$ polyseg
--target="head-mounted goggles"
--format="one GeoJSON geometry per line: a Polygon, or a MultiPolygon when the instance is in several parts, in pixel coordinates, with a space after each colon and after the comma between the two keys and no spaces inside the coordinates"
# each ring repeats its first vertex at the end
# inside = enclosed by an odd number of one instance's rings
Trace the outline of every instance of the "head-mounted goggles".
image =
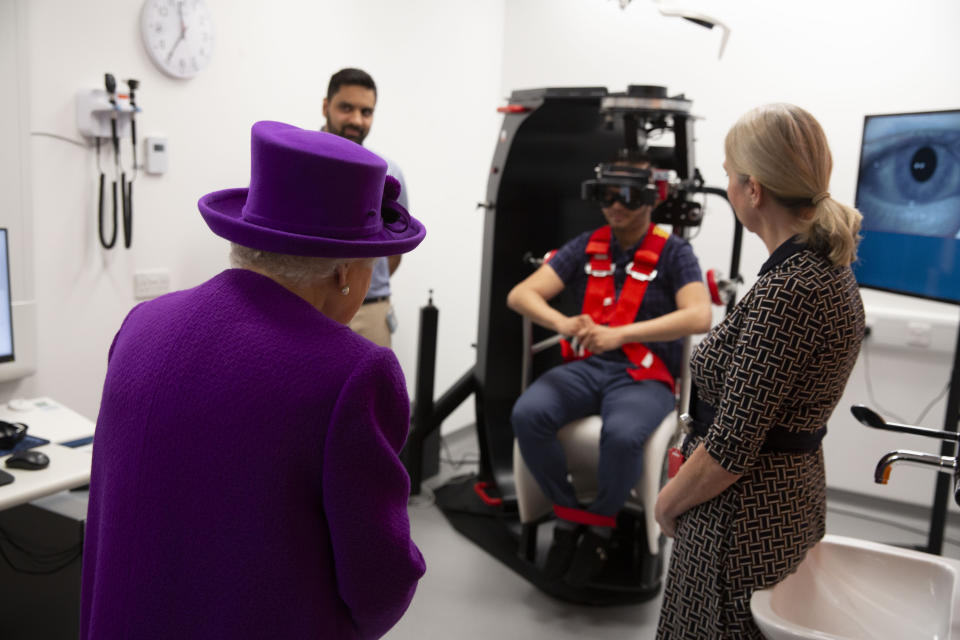
{"type": "Polygon", "coordinates": [[[581,195],[583,199],[597,201],[604,207],[612,206],[615,202],[619,202],[628,209],[636,209],[646,205],[654,205],[657,200],[657,189],[651,182],[652,171],[648,169],[642,169],[630,165],[602,164],[596,167],[596,179],[584,181],[581,186],[581,195]]]}

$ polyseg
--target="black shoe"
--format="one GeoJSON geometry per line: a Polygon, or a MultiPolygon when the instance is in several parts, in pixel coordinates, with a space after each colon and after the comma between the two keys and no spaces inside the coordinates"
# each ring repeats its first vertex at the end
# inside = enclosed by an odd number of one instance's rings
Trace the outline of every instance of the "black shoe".
{"type": "Polygon", "coordinates": [[[573,558],[570,568],[565,577],[566,582],[572,587],[584,587],[601,573],[606,564],[609,554],[610,540],[588,530],[583,536],[573,558]]]}
{"type": "Polygon", "coordinates": [[[582,531],[581,527],[570,529],[555,527],[553,533],[553,543],[549,549],[543,573],[547,579],[555,581],[559,580],[568,572],[577,549],[577,542],[582,531]]]}

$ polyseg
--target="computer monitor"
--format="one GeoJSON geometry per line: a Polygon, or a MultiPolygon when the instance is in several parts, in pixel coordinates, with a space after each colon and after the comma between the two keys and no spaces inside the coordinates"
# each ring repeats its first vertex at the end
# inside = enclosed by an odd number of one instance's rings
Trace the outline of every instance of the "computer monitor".
{"type": "Polygon", "coordinates": [[[6,228],[0,228],[0,362],[10,362],[14,360],[13,324],[12,315],[8,241],[6,228]]]}
{"type": "Polygon", "coordinates": [[[960,110],[945,111],[866,116],[857,185],[856,206],[863,215],[862,238],[853,268],[860,286],[960,304],[960,110]]]}

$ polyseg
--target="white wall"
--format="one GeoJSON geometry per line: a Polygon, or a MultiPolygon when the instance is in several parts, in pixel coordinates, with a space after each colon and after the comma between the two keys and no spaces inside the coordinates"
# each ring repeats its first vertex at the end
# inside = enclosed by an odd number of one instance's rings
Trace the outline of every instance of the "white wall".
{"type": "Polygon", "coordinates": [[[26,12],[13,0],[0,0],[0,82],[6,89],[5,98],[0,104],[0,226],[7,229],[9,264],[27,268],[14,268],[9,272],[14,361],[0,364],[0,380],[9,381],[1,385],[12,393],[32,394],[32,379],[23,377],[36,370],[36,309],[33,268],[33,219],[30,213],[31,192],[29,174],[30,143],[26,128],[29,112],[26,87],[27,72],[25,62],[28,45],[25,36],[26,12]]]}
{"type": "MultiPolygon", "coordinates": [[[[852,201],[864,114],[960,107],[960,38],[960,3],[950,0],[856,2],[733,0],[685,3],[725,22],[733,29],[724,59],[717,61],[720,34],[676,18],[660,17],[651,1],[636,0],[623,11],[615,0],[434,0],[327,2],[210,1],[218,38],[212,66],[187,83],[167,78],[151,65],[138,39],[139,1],[4,0],[16,3],[21,14],[19,38],[26,43],[30,131],[76,136],[73,98],[78,89],[101,87],[103,72],[141,79],[139,134],[164,133],[170,140],[170,171],[163,177],[141,176],[136,185],[135,247],[104,252],[97,243],[94,152],[39,135],[29,139],[32,178],[22,202],[33,209],[39,342],[38,373],[25,381],[0,385],[0,396],[48,394],[92,419],[96,416],[109,342],[133,302],[132,275],[138,269],[169,268],[174,289],[196,285],[226,267],[226,244],[208,231],[196,211],[196,198],[210,190],[248,184],[248,126],[257,119],[278,119],[309,128],[321,125],[320,105],[329,74],[344,66],[362,66],[371,72],[381,88],[376,121],[367,145],[397,160],[406,174],[413,212],[427,223],[428,237],[420,249],[406,257],[392,284],[401,325],[394,347],[411,383],[415,365],[417,313],[431,287],[440,312],[438,395],[474,363],[482,218],[473,206],[483,197],[499,119],[494,110],[513,89],[547,86],[598,85],[621,91],[628,84],[662,84],[693,99],[697,121],[697,163],[710,184],[723,186],[722,139],[728,127],[742,112],[765,101],[793,101],[812,111],[824,126],[834,149],[835,168],[831,190],[838,199],[852,201]]],[[[933,476],[925,470],[897,469],[888,488],[875,488],[865,476],[881,453],[898,446],[934,450],[927,441],[878,435],[855,423],[844,408],[836,413],[828,440],[828,481],[834,486],[927,503],[933,476]]],[[[924,350],[897,344],[895,336],[877,344],[870,361],[871,379],[878,396],[893,410],[913,419],[946,381],[951,347],[924,350]]],[[[724,202],[712,198],[706,223],[694,245],[705,267],[728,268],[732,217],[724,202]]],[[[902,309],[947,321],[958,316],[955,307],[865,292],[870,310],[902,309]]],[[[758,239],[746,237],[742,267],[750,283],[766,255],[758,239]]],[[[855,372],[842,406],[866,400],[863,362],[855,372]]],[[[447,430],[472,421],[472,402],[447,421],[447,430]]],[[[929,411],[929,425],[943,420],[943,402],[929,411]]]]}
{"type": "MultiPolygon", "coordinates": [[[[832,145],[834,169],[830,191],[837,199],[853,203],[863,119],[866,114],[960,108],[960,38],[960,4],[954,0],[919,0],[908,5],[892,0],[872,2],[728,0],[677,2],[719,19],[733,29],[722,61],[717,59],[720,30],[708,30],[681,19],[661,16],[652,1],[635,0],[623,11],[615,0],[521,0],[507,2],[502,91],[539,86],[604,86],[622,92],[628,84],[664,85],[671,94],[683,93],[693,101],[693,112],[704,118],[696,123],[696,162],[710,185],[725,187],[722,144],[727,130],[742,113],[759,104],[782,101],[797,103],[812,112],[822,124],[832,145]]],[[[913,420],[947,382],[959,311],[953,306],[867,291],[863,292],[872,324],[881,323],[883,338],[872,345],[869,371],[875,394],[886,407],[913,420]],[[904,310],[937,326],[939,339],[928,349],[906,346],[906,320],[891,317],[890,310],[904,310]]],[[[854,421],[847,408],[855,402],[868,403],[864,361],[860,362],[834,416],[826,444],[829,486],[929,505],[933,494],[934,474],[926,469],[896,468],[887,487],[872,484],[873,467],[882,454],[897,447],[939,452],[937,441],[871,431],[854,421]]],[[[733,219],[725,202],[711,197],[702,231],[692,243],[704,267],[729,271],[733,219]]],[[[747,234],[741,266],[749,287],[767,254],[760,240],[747,234]]],[[[942,427],[945,405],[942,400],[929,411],[926,425],[942,427]]]]}
{"type": "MultiPolygon", "coordinates": [[[[133,303],[133,272],[146,269],[169,269],[174,289],[194,286],[227,267],[227,244],[205,228],[195,201],[207,191],[249,184],[249,126],[258,119],[281,120],[310,129],[322,125],[321,104],[330,74],[345,66],[365,67],[377,81],[380,100],[368,146],[395,159],[406,175],[412,212],[428,226],[427,239],[416,252],[405,257],[392,285],[400,323],[395,348],[412,388],[419,310],[431,287],[441,312],[437,393],[441,392],[473,364],[482,219],[473,206],[483,196],[497,128],[504,2],[363,0],[346,3],[209,0],[218,41],[211,65],[192,81],[167,78],[151,64],[139,39],[140,2],[113,0],[78,3],[61,0],[15,0],[25,16],[30,108],[29,130],[77,138],[73,101],[77,90],[102,87],[104,72],[140,79],[138,132],[141,137],[159,132],[169,137],[169,172],[161,177],[141,175],[135,186],[134,248],[103,251],[97,239],[95,154],[92,150],[36,134],[31,138],[37,296],[40,308],[38,373],[25,384],[0,386],[1,396],[47,394],[88,417],[96,418],[109,343],[133,303]]],[[[450,425],[472,422],[472,403],[450,419],[450,425]]],[[[123,145],[129,167],[129,141],[123,145]]]]}

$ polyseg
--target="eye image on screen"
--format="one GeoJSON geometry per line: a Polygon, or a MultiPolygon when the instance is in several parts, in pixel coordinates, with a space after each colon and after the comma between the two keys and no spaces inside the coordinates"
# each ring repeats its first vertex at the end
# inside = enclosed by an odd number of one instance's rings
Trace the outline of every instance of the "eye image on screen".
{"type": "Polygon", "coordinates": [[[866,116],[865,121],[857,187],[856,206],[863,215],[861,240],[854,272],[861,286],[951,302],[960,303],[960,159],[960,110],[934,112],[866,116]]]}
{"type": "Polygon", "coordinates": [[[864,216],[863,229],[869,230],[906,233],[925,236],[956,237],[960,231],[960,112],[935,113],[869,117],[865,123],[857,204],[864,216]]]}

